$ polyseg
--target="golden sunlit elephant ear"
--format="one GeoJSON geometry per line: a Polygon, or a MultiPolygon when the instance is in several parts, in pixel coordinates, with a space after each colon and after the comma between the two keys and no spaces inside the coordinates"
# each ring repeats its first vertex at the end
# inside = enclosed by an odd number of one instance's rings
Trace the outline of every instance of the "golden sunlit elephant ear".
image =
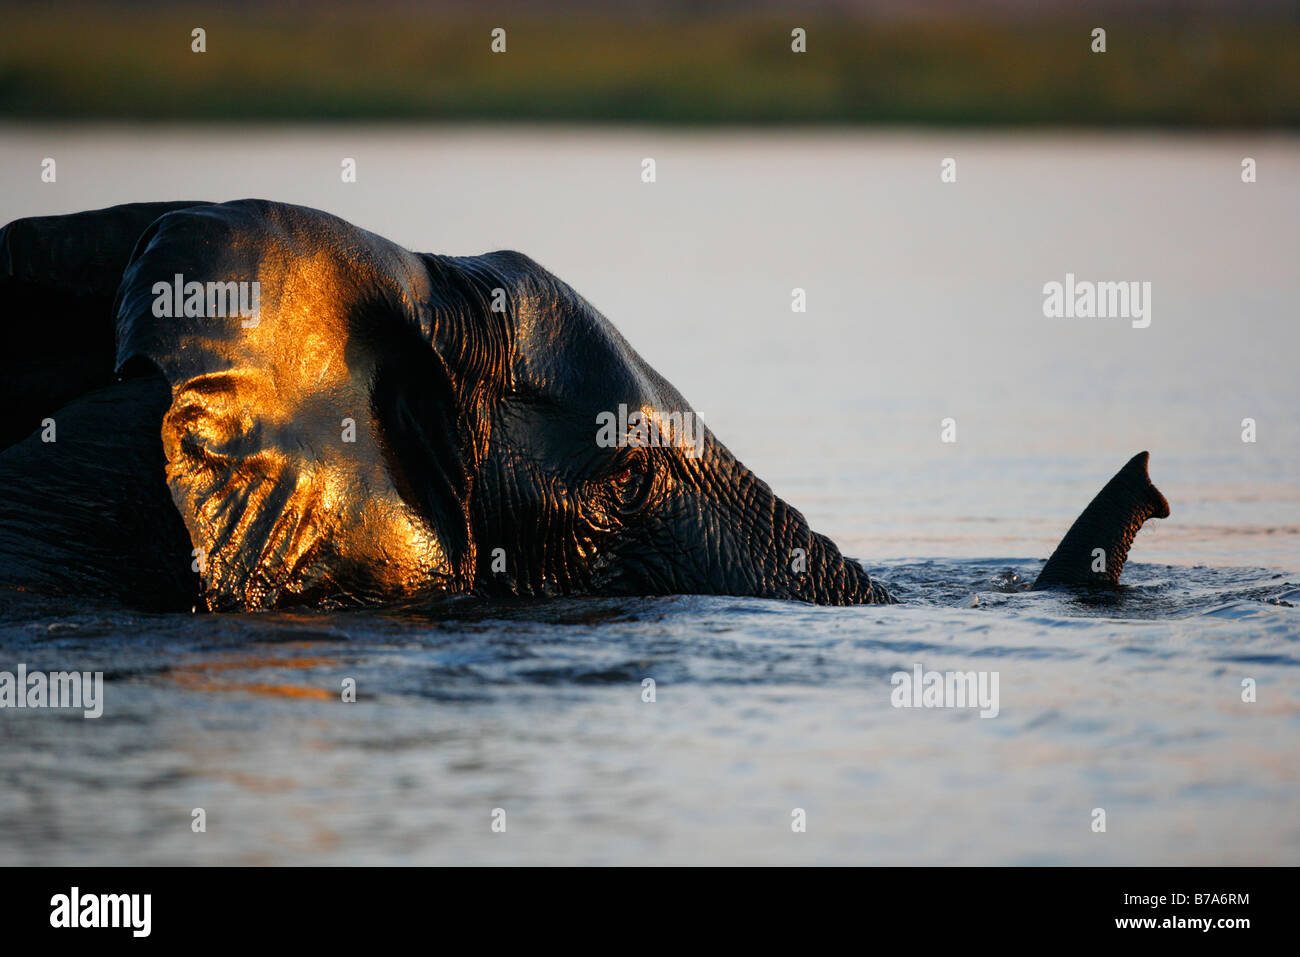
{"type": "Polygon", "coordinates": [[[354,603],[463,590],[471,579],[474,559],[468,523],[473,441],[463,435],[450,372],[432,345],[436,298],[423,260],[391,243],[318,211],[258,201],[241,201],[172,213],[158,220],[142,238],[124,277],[117,305],[119,369],[147,359],[160,369],[172,387],[172,403],[162,423],[168,485],[201,562],[206,601],[211,608],[273,608],[302,603],[354,603]]]}

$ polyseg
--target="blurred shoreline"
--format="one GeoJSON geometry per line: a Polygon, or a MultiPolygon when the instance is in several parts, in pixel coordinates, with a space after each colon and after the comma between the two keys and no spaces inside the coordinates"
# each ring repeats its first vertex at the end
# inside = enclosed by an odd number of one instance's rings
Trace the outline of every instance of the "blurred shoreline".
{"type": "Polygon", "coordinates": [[[1284,12],[1235,17],[1231,5],[1214,14],[1151,16],[1149,11],[1075,11],[1053,6],[1034,16],[988,15],[962,9],[941,17],[871,17],[824,7],[786,12],[725,6],[695,16],[679,8],[648,16],[622,6],[590,11],[568,6],[495,10],[489,15],[459,6],[430,10],[403,5],[355,6],[168,7],[143,4],[25,8],[0,4],[0,119],[143,120],[510,122],[738,126],[964,126],[1296,128],[1300,121],[1300,18],[1284,12]],[[1106,53],[1092,53],[1091,31],[1100,24],[1107,32],[1106,53]],[[806,29],[807,53],[791,52],[791,29],[806,29]],[[506,30],[506,52],[490,51],[494,27],[506,30]],[[206,53],[191,52],[193,28],[204,29],[206,53]]]}

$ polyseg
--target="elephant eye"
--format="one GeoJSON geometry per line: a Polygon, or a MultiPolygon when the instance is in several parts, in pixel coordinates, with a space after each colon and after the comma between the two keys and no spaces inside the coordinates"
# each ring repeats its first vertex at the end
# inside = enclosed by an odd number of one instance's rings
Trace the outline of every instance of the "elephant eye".
{"type": "Polygon", "coordinates": [[[639,510],[645,503],[653,486],[653,476],[648,462],[641,456],[621,464],[611,475],[609,485],[616,508],[625,514],[639,510]]]}

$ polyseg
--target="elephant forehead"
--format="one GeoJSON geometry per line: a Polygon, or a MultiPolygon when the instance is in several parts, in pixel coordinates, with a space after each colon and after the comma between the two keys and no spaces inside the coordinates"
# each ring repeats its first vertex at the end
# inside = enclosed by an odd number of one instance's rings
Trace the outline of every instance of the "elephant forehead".
{"type": "Polygon", "coordinates": [[[622,416],[637,410],[653,421],[665,421],[671,416],[678,417],[693,410],[676,389],[651,368],[602,315],[583,303],[544,310],[545,319],[534,317],[521,324],[516,354],[515,379],[517,385],[575,420],[586,423],[607,412],[622,416]]]}

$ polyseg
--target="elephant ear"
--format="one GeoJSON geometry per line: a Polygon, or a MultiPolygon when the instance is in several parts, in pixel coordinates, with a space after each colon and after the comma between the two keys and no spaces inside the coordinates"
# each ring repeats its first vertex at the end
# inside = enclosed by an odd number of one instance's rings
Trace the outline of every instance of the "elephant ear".
{"type": "Polygon", "coordinates": [[[299,604],[350,604],[462,591],[472,584],[475,552],[469,525],[469,501],[485,435],[481,419],[483,382],[467,383],[436,346],[465,338],[452,327],[475,323],[459,299],[436,287],[427,260],[320,211],[260,201],[241,201],[169,213],[143,234],[121,283],[116,308],[119,371],[146,359],[163,372],[173,392],[162,426],[168,486],[200,560],[205,596],[211,609],[258,609],[299,604]]]}

